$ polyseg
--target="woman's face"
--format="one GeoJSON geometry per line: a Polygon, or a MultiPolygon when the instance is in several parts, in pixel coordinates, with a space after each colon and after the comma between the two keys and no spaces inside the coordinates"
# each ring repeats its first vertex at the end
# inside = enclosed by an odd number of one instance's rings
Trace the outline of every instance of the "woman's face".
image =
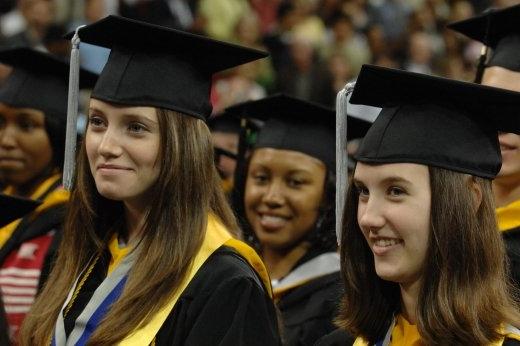
{"type": "MultiPolygon", "coordinates": [[[[499,133],[499,138],[502,160],[502,165],[497,180],[510,181],[517,185],[520,179],[520,135],[509,133],[499,133]]],[[[516,72],[497,66],[493,66],[485,69],[482,81],[483,85],[491,86],[510,90],[520,92],[520,86],[518,82],[520,76],[520,72],[516,72]]]]}
{"type": "Polygon", "coordinates": [[[45,118],[44,113],[38,110],[29,108],[16,108],[0,103],[0,174],[6,183],[10,185],[19,186],[23,185],[35,179],[40,175],[51,165],[53,152],[51,145],[45,126],[45,118]]]}
{"type": "Polygon", "coordinates": [[[117,106],[92,98],[90,102],[88,126],[85,137],[86,150],[91,172],[93,176],[99,193],[106,198],[136,204],[141,207],[146,205],[147,193],[158,178],[160,167],[158,159],[160,148],[160,137],[158,121],[155,108],[149,107],[125,107],[117,106]]]}
{"type": "Polygon", "coordinates": [[[359,193],[357,219],[364,236],[373,253],[376,273],[382,279],[403,284],[412,284],[420,279],[427,250],[430,227],[431,193],[428,167],[423,165],[406,163],[375,165],[370,165],[358,162],[356,168],[353,181],[359,193]]]}
{"type": "Polygon", "coordinates": [[[245,208],[247,218],[262,246],[274,249],[286,249],[296,244],[313,227],[317,220],[320,206],[323,197],[326,168],[322,161],[297,151],[262,148],[254,151],[248,170],[245,192],[245,208]]]}

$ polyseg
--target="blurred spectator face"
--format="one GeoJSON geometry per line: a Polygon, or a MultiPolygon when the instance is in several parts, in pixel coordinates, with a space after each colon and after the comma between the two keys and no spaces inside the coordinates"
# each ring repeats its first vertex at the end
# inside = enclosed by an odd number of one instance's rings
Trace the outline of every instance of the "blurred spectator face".
{"type": "Polygon", "coordinates": [[[381,25],[373,25],[368,29],[367,34],[367,41],[371,51],[374,56],[378,56],[385,53],[386,49],[386,45],[383,31],[381,25]]]}
{"type": "Polygon", "coordinates": [[[334,35],[337,41],[340,42],[347,41],[353,36],[354,32],[352,24],[349,19],[342,17],[337,20],[334,24],[333,29],[334,35]]]}
{"type": "Polygon", "coordinates": [[[299,70],[308,70],[312,66],[314,59],[314,48],[311,43],[307,42],[302,39],[295,39],[291,46],[291,55],[294,63],[299,70]]]}
{"type": "Polygon", "coordinates": [[[410,60],[418,64],[428,65],[430,62],[432,57],[431,44],[430,40],[427,34],[418,32],[420,33],[414,33],[410,38],[410,44],[409,48],[410,60]]]}
{"type": "MultiPolygon", "coordinates": [[[[520,178],[520,135],[509,133],[499,133],[499,139],[502,157],[502,166],[497,179],[514,179],[517,183],[520,178]]],[[[497,66],[493,66],[485,69],[485,70],[481,84],[496,87],[512,90],[513,91],[520,92],[520,72],[516,72],[497,66]]]]}
{"type": "Polygon", "coordinates": [[[86,0],[85,3],[85,7],[84,11],[85,15],[85,18],[88,23],[91,23],[103,18],[106,14],[106,8],[104,0],[86,0]]]}
{"type": "Polygon", "coordinates": [[[238,23],[236,29],[236,36],[239,42],[244,45],[249,46],[257,45],[260,37],[260,24],[257,17],[251,13],[250,14],[243,16],[238,23]]]}
{"type": "Polygon", "coordinates": [[[450,22],[453,22],[463,20],[471,17],[474,16],[474,11],[473,7],[471,3],[467,1],[458,1],[453,3],[450,13],[450,22]]]}
{"type": "Polygon", "coordinates": [[[54,4],[52,0],[21,0],[20,3],[21,12],[26,20],[29,27],[35,28],[37,30],[41,30],[45,29],[52,24],[54,17],[54,4]]]}

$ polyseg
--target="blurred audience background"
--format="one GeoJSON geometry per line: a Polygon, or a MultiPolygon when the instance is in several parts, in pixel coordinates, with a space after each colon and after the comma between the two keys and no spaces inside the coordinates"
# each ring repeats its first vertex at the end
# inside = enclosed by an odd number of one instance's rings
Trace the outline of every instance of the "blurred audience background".
{"type": "MultiPolygon", "coordinates": [[[[481,45],[444,28],[447,23],[470,17],[492,7],[499,8],[518,4],[519,0],[298,0],[0,0],[0,48],[26,46],[48,51],[66,57],[69,53],[69,43],[61,39],[62,35],[78,25],[93,22],[111,13],[187,31],[271,52],[270,58],[239,67],[216,76],[213,84],[212,99],[216,113],[235,103],[256,99],[278,92],[283,92],[300,98],[333,106],[337,91],[358,74],[362,64],[369,63],[468,81],[473,79],[481,45]]],[[[91,69],[101,69],[107,53],[88,46],[83,54],[91,69]]],[[[0,80],[9,70],[0,66],[0,80]]]]}

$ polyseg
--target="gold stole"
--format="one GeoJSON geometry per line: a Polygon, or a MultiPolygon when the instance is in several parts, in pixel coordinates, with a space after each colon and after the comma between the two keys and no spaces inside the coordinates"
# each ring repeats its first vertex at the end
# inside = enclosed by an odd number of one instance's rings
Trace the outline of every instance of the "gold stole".
{"type": "MultiPolygon", "coordinates": [[[[63,204],[69,200],[70,193],[62,188],[58,188],[48,194],[41,205],[39,205],[31,215],[33,218],[42,212],[56,205],[63,204]]],[[[59,179],[61,179],[61,174],[58,173],[51,176],[41,183],[35,191],[29,198],[35,200],[41,197],[49,188],[53,184],[59,179]]],[[[14,221],[0,229],[0,247],[2,247],[9,239],[18,226],[22,219],[21,218],[14,221]]],[[[8,186],[3,192],[8,195],[12,195],[14,189],[8,186]]]]}
{"type": "Polygon", "coordinates": [[[209,216],[206,234],[202,245],[193,262],[191,269],[187,274],[185,279],[163,308],[158,313],[154,315],[151,321],[125,338],[119,345],[124,346],[135,346],[150,345],[163,324],[173,309],[176,303],[183,292],[210,255],[220,247],[224,245],[232,247],[241,255],[244,257],[260,276],[270,296],[272,295],[270,283],[266,268],[254,250],[244,243],[233,238],[223,225],[213,216],[209,216]]]}

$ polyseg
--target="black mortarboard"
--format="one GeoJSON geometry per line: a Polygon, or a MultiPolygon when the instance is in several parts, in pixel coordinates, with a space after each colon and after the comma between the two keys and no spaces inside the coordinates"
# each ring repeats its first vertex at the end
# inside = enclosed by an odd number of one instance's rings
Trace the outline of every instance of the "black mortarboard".
{"type": "Polygon", "coordinates": [[[212,132],[236,133],[237,135],[240,131],[240,118],[233,116],[224,112],[211,117],[208,120],[208,126],[212,132]]]}
{"type": "Polygon", "coordinates": [[[41,204],[41,202],[29,199],[22,198],[8,195],[0,193],[0,228],[10,223],[15,220],[20,218],[27,214],[33,210],[41,204]]]}
{"type": "Polygon", "coordinates": [[[498,131],[511,132],[520,134],[520,119],[517,114],[520,107],[520,94],[512,91],[415,73],[374,66],[364,65],[359,76],[351,99],[352,103],[364,104],[384,108],[366,135],[356,155],[358,161],[370,163],[400,163],[407,162],[434,166],[487,178],[494,178],[500,169],[501,159],[498,138],[498,131]]]}
{"type": "MultiPolygon", "coordinates": [[[[44,112],[47,116],[53,116],[65,122],[67,110],[67,101],[69,70],[68,63],[52,55],[28,48],[17,48],[0,51],[0,63],[12,66],[13,70],[0,90],[0,101],[13,107],[37,109],[44,112]]],[[[95,74],[82,69],[81,74],[82,87],[93,87],[97,78],[95,74]]]]}
{"type": "MultiPolygon", "coordinates": [[[[205,120],[211,113],[210,92],[212,76],[216,72],[268,56],[267,53],[215,40],[186,32],[116,16],[108,16],[102,20],[78,29],[80,41],[111,49],[109,58],[92,93],[92,97],[104,101],[136,106],[149,106],[170,109],[205,120]]],[[[72,33],[66,36],[72,38],[72,33]]]]}
{"type": "MultiPolygon", "coordinates": [[[[248,118],[253,118],[265,121],[265,125],[261,129],[254,147],[259,148],[266,147],[298,151],[319,159],[330,169],[334,171],[335,163],[335,125],[336,119],[334,110],[324,106],[284,95],[280,94],[258,100],[246,102],[226,109],[229,113],[248,118]]],[[[371,123],[355,118],[349,118],[349,139],[363,137],[371,123]]]]}
{"type": "Polygon", "coordinates": [[[520,5],[513,6],[498,10],[490,10],[485,13],[475,17],[449,24],[448,27],[465,35],[472,39],[482,42],[485,45],[492,48],[493,52],[486,65],[489,66],[499,66],[514,71],[520,72],[520,5]]]}

